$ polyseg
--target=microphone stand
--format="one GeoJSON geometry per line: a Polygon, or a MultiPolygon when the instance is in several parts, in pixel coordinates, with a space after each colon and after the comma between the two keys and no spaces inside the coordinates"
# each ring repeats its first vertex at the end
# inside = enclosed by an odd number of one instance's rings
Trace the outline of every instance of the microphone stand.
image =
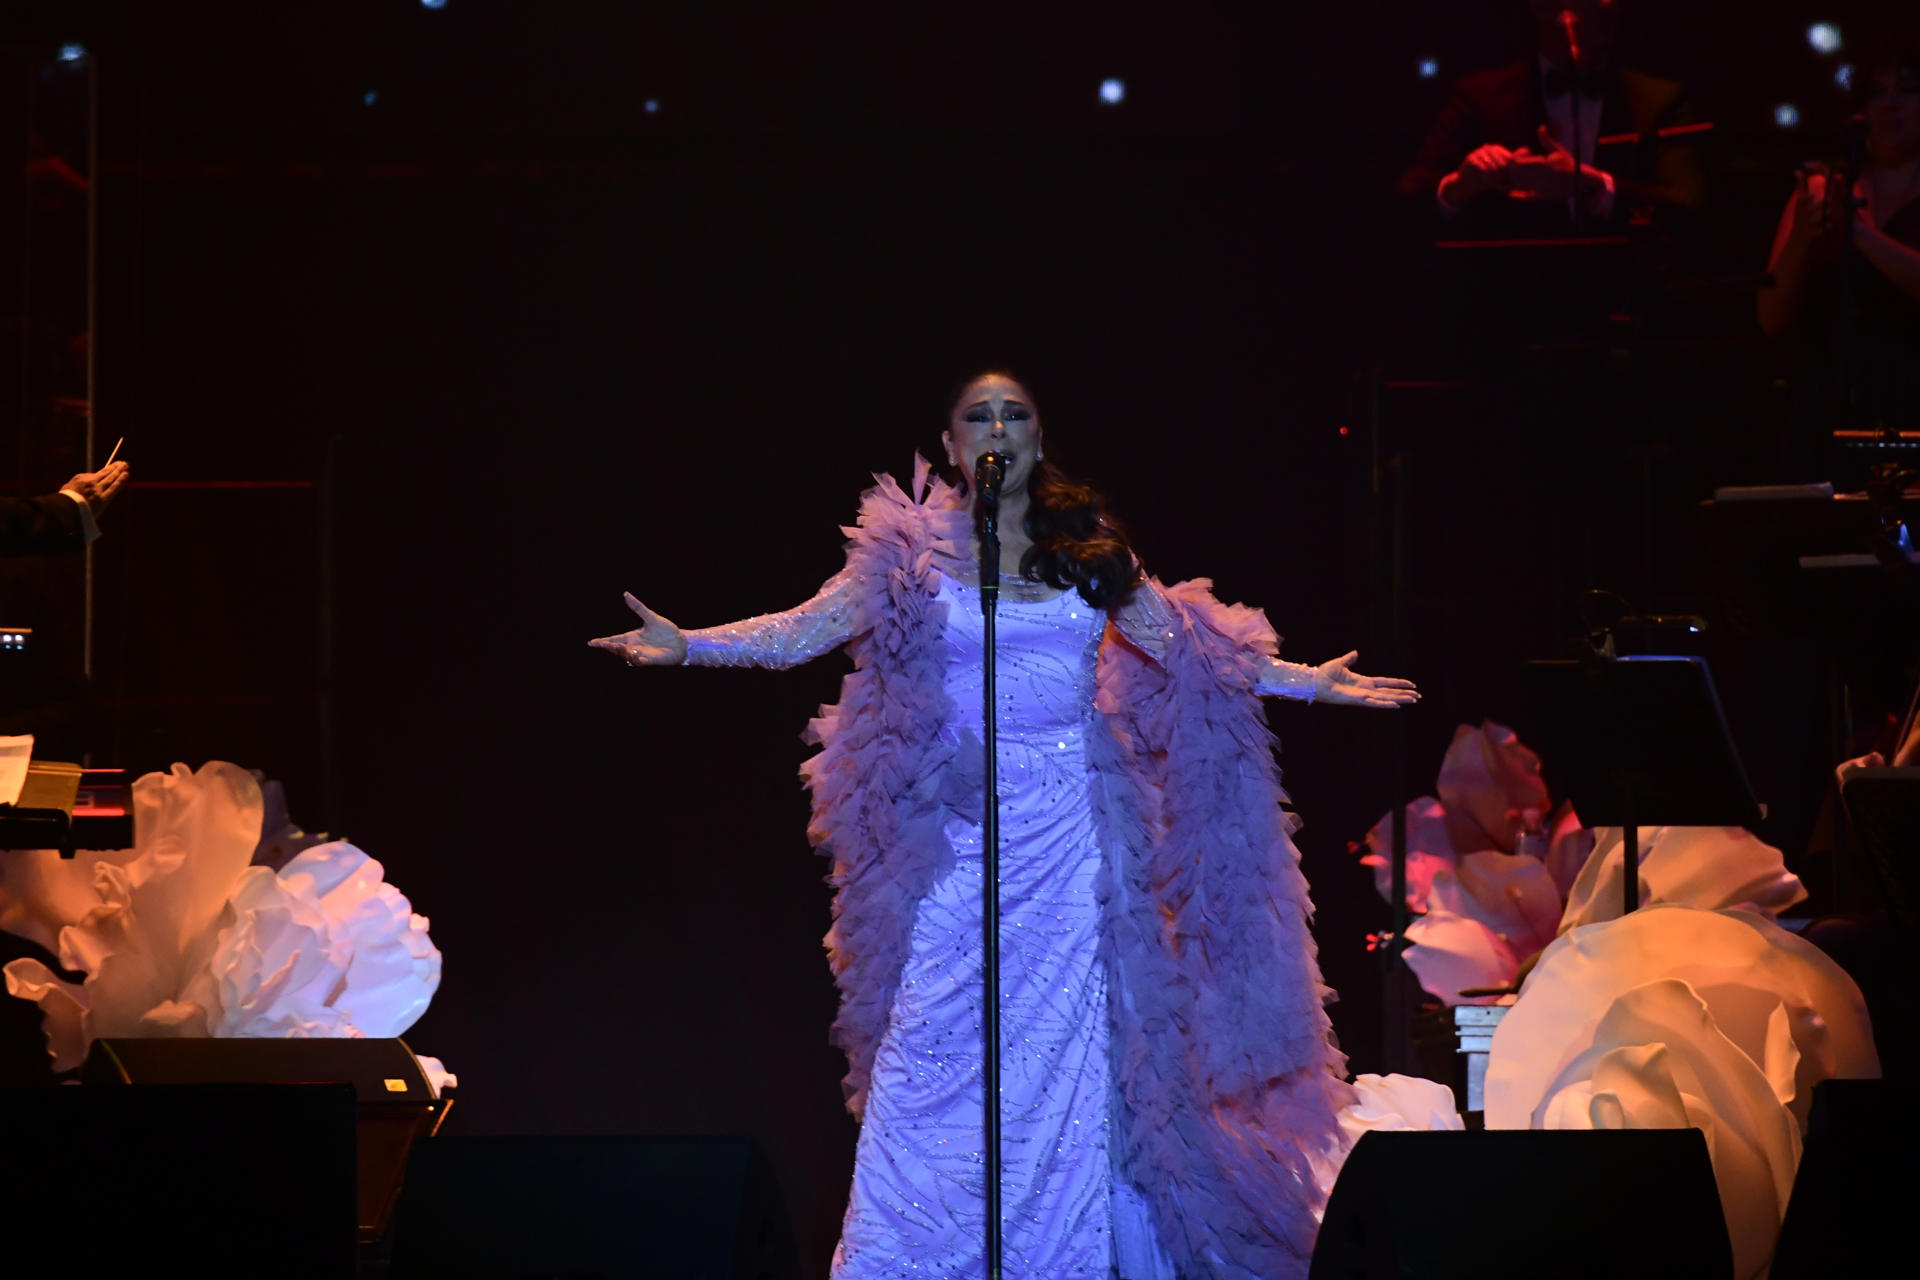
{"type": "Polygon", "coordinates": [[[1569,208],[1571,232],[1576,238],[1583,234],[1585,221],[1581,198],[1581,183],[1585,167],[1582,158],[1581,123],[1581,98],[1583,90],[1580,62],[1576,53],[1573,59],[1573,72],[1569,91],[1570,149],[1574,163],[1569,208]]]}
{"type": "Polygon", "coordinates": [[[999,492],[1004,463],[997,454],[988,453],[977,462],[975,487],[982,513],[979,585],[984,627],[983,662],[983,737],[984,741],[983,890],[984,954],[983,958],[984,1102],[984,1162],[986,1217],[985,1253],[989,1280],[1002,1280],[1002,1255],[999,961],[999,839],[996,743],[996,618],[1000,571],[1000,545],[997,527],[999,492]]]}

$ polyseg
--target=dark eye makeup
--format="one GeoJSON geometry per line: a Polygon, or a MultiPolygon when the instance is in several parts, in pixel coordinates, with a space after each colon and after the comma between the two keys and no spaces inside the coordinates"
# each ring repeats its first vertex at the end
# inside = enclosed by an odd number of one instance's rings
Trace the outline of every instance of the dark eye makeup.
{"type": "MultiPolygon", "coordinates": [[[[966,411],[963,420],[972,423],[989,423],[993,421],[991,410],[984,406],[975,406],[966,411]]],[[[1031,417],[1031,411],[1023,406],[1011,405],[1005,410],[1005,421],[1028,421],[1031,417]]]]}

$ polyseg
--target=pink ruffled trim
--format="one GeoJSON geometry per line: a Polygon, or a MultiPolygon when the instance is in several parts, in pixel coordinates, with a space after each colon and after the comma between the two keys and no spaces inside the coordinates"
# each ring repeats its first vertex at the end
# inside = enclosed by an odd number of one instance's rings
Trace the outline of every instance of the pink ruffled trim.
{"type": "Polygon", "coordinates": [[[1125,644],[1106,644],[1100,658],[1096,706],[1112,732],[1093,735],[1094,798],[1107,841],[1105,883],[1115,1007],[1113,1041],[1120,1095],[1118,1149],[1121,1172],[1149,1199],[1160,1241],[1184,1275],[1260,1280],[1307,1274],[1322,1197],[1313,1169],[1340,1149],[1337,1111],[1351,1097],[1324,1005],[1332,996],[1318,972],[1307,885],[1299,869],[1271,734],[1254,687],[1256,655],[1276,653],[1275,636],[1258,610],[1220,604],[1202,579],[1166,590],[1177,616],[1172,641],[1158,663],[1125,644]]]}
{"type": "MultiPolygon", "coordinates": [[[[939,731],[953,713],[945,688],[945,604],[935,598],[939,585],[937,562],[962,554],[968,522],[957,494],[936,480],[924,506],[911,500],[890,476],[876,476],[877,486],[864,494],[856,528],[848,529],[848,557],[862,591],[848,648],[857,668],[843,683],[839,704],[822,707],[802,737],[822,748],[800,770],[813,799],[808,838],[830,860],[834,923],[824,939],[841,1000],[830,1038],[850,1060],[842,1091],[854,1116],[862,1115],[874,1055],[886,1028],[918,905],[953,855],[943,831],[950,801],[937,788],[953,763],[953,748],[939,742],[939,731]]],[[[927,489],[929,465],[916,458],[915,492],[927,489]]]]}

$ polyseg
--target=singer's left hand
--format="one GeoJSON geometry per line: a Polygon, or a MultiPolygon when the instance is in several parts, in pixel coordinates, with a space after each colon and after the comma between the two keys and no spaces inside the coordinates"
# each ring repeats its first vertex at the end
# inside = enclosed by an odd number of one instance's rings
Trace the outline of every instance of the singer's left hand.
{"type": "Polygon", "coordinates": [[[1419,702],[1420,694],[1412,681],[1398,678],[1365,676],[1353,671],[1352,667],[1358,656],[1356,650],[1317,666],[1314,675],[1314,701],[1379,708],[1392,708],[1419,702]]]}

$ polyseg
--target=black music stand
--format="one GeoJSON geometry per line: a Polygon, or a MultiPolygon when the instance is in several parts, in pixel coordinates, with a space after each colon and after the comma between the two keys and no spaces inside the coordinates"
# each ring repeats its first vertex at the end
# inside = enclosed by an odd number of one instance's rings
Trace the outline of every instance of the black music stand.
{"type": "Polygon", "coordinates": [[[1624,840],[1624,911],[1638,908],[1638,830],[1642,825],[1756,826],[1763,816],[1736,750],[1705,660],[1693,656],[1635,656],[1608,659],[1529,662],[1528,670],[1548,754],[1585,826],[1621,826],[1624,840]]]}

